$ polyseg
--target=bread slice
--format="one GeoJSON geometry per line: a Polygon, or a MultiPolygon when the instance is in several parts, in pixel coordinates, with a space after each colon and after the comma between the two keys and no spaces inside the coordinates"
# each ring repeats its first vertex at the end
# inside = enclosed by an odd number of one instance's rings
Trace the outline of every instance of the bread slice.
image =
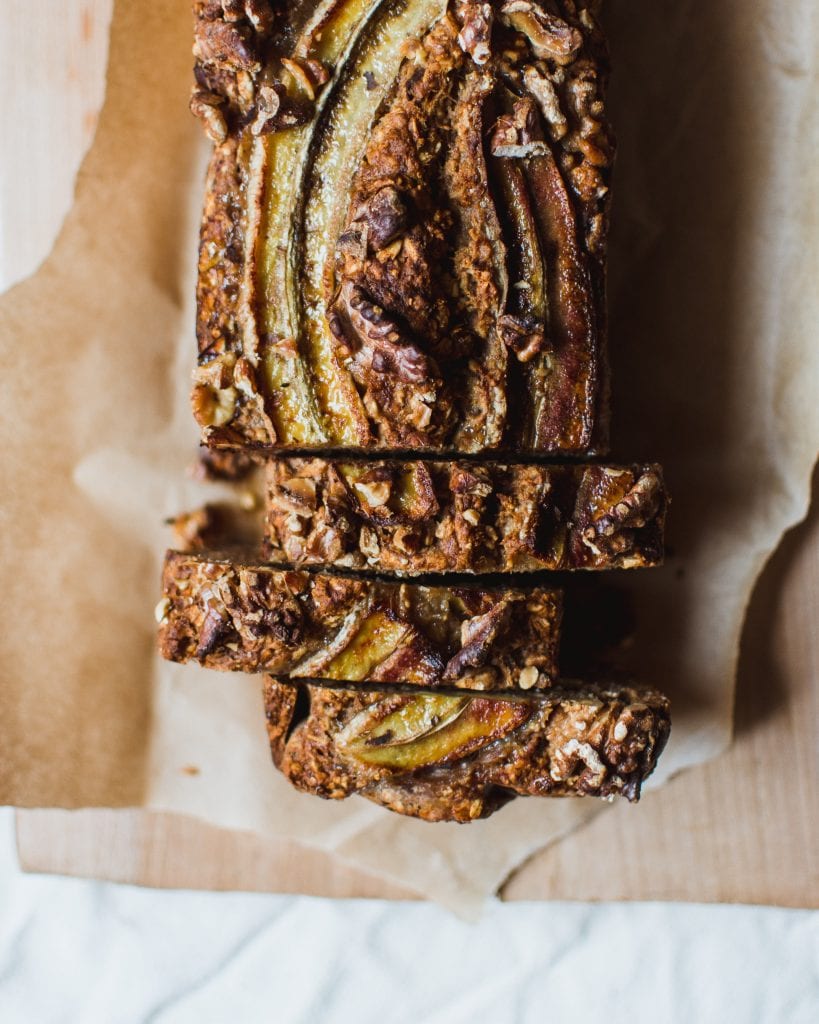
{"type": "Polygon", "coordinates": [[[273,8],[262,0],[249,4],[196,3],[196,109],[216,145],[209,173],[200,248],[198,296],[199,365],[193,395],[194,411],[208,445],[317,451],[602,453],[608,445],[604,283],[613,142],[605,113],[607,61],[595,0],[540,5],[523,0],[495,0],[490,4],[419,0],[403,5],[370,0],[331,0],[273,8]]]}
{"type": "Polygon", "coordinates": [[[481,694],[443,695],[423,693],[370,692],[282,682],[266,676],[264,693],[269,736],[274,762],[296,788],[325,798],[340,799],[358,793],[397,812],[433,821],[467,821],[487,816],[514,796],[621,796],[636,801],[666,742],[671,725],[667,698],[651,691],[590,685],[571,690],[560,689],[532,698],[505,699],[481,694]]]}
{"type": "Polygon", "coordinates": [[[254,672],[263,670],[296,677],[399,682],[489,690],[546,688],[557,675],[562,599],[560,591],[544,587],[434,586],[353,578],[326,573],[275,569],[258,562],[214,553],[167,553],[163,576],[163,598],[158,607],[160,652],[171,661],[197,660],[208,668],[254,672]]]}
{"type": "Polygon", "coordinates": [[[407,575],[430,573],[479,573],[648,567],[662,563],[663,535],[667,501],[660,466],[556,465],[444,462],[341,462],[315,458],[274,460],[266,465],[265,552],[269,560],[300,565],[326,565],[407,575]]]}

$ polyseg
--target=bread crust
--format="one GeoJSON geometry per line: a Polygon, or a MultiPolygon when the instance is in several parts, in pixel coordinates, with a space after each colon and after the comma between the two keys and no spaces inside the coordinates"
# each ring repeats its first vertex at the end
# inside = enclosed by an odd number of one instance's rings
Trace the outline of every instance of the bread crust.
{"type": "Polygon", "coordinates": [[[604,109],[608,72],[606,47],[591,0],[552,4],[551,12],[523,0],[496,0],[489,4],[415,0],[429,10],[430,27],[417,39],[390,38],[388,8],[374,0],[335,0],[324,19],[346,24],[345,47],[290,10],[278,19],[226,12],[216,3],[197,4],[197,83],[194,107],[217,142],[208,179],[201,238],[198,295],[199,364],[192,404],[207,445],[278,450],[337,448],[358,451],[604,453],[608,443],[608,372],[605,348],[605,271],[613,139],[604,109]],[[332,130],[364,140],[321,187],[339,208],[325,219],[334,231],[323,266],[309,250],[313,163],[332,130]],[[395,80],[367,79],[366,103],[346,99],[369,46],[384,47],[395,80]],[[279,178],[275,153],[283,133],[302,133],[297,167],[288,156],[279,178]],[[268,311],[294,306],[284,320],[268,311]],[[271,203],[293,205],[272,216],[271,203]],[[365,134],[358,122],[376,113],[365,134]],[[281,266],[268,253],[288,252],[281,266]]]}

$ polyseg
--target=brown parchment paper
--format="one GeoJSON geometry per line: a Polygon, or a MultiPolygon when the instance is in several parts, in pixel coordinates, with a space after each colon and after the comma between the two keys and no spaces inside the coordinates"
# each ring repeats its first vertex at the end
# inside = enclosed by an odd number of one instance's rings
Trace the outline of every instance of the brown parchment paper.
{"type": "MultiPolygon", "coordinates": [[[[466,826],[429,824],[398,818],[360,799],[328,804],[294,792],[269,766],[258,680],[163,664],[154,657],[154,620],[166,515],[220,495],[186,476],[198,440],[186,403],[193,358],[193,272],[206,147],[186,105],[191,74],[188,0],[117,0],[112,27],[107,94],[96,139],[78,178],[76,201],[53,252],[38,273],[0,299],[0,340],[3,373],[0,538],[3,572],[0,677],[0,802],[25,806],[143,806],[189,813],[218,824],[315,844],[469,915],[523,859],[601,809],[590,802],[518,800],[489,820],[466,826]]],[[[630,661],[637,676],[673,695],[675,728],[653,785],[680,769],[715,756],[729,744],[738,638],[752,583],[784,530],[804,516],[819,438],[818,254],[816,77],[819,14],[810,0],[721,0],[610,0],[608,17],[615,70],[611,106],[620,141],[610,281],[615,455],[664,462],[673,498],[667,566],[616,580],[636,601],[638,630],[630,661]]]]}

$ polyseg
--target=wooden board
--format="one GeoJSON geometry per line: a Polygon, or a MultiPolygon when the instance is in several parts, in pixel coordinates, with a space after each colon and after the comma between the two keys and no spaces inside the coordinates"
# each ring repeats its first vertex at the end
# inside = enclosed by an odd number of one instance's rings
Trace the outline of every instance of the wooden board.
{"type": "MultiPolygon", "coordinates": [[[[819,513],[815,499],[812,519],[787,537],[760,580],[749,612],[739,676],[736,743],[729,753],[708,766],[681,775],[659,793],[647,795],[638,808],[619,806],[527,863],[503,889],[508,899],[668,899],[762,903],[819,907],[819,780],[817,753],[819,697],[819,513]]],[[[185,818],[134,811],[43,811],[17,813],[18,852],[23,869],[110,879],[142,885],[309,893],[328,896],[412,896],[325,855],[291,843],[265,842],[252,835],[222,831],[185,818]]],[[[60,23],[45,15],[46,0],[12,4],[0,48],[0,70],[14,83],[33,73],[42,84],[46,73],[54,87],[31,94],[24,91],[28,122],[66,125],[59,141],[61,161],[21,161],[26,180],[23,194],[55,195],[55,166],[72,176],[93,127],[95,111],[87,106],[105,53],[99,41],[107,23],[111,0],[65,0],[60,23]],[[36,28],[54,21],[55,30],[44,34],[36,28]],[[40,103],[41,116],[30,108],[40,103]]],[[[34,266],[45,254],[63,211],[21,201],[5,203],[4,239],[14,241],[14,267],[34,266]]],[[[19,121],[10,105],[6,117],[19,121]]]]}
{"type": "MultiPolygon", "coordinates": [[[[637,808],[621,804],[529,861],[503,888],[505,899],[682,900],[704,902],[738,902],[819,908],[819,726],[819,501],[819,486],[815,486],[811,518],[786,537],[756,587],[744,632],[737,698],[737,737],[732,750],[709,765],[683,773],[658,792],[648,794],[637,808]]],[[[344,865],[328,855],[290,843],[264,841],[254,836],[220,830],[183,817],[132,811],[43,811],[17,813],[18,853],[25,870],[55,872],[155,886],[309,893],[313,895],[407,897],[413,895],[344,865]]]]}

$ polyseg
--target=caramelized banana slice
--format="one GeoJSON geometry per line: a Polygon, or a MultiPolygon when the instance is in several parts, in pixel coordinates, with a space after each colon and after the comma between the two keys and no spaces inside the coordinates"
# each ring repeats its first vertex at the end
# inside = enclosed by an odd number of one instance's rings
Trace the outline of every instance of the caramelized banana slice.
{"type": "MultiPolygon", "coordinates": [[[[548,309],[543,259],[536,223],[524,175],[518,161],[510,159],[498,159],[493,164],[500,186],[510,260],[510,288],[506,314],[499,319],[499,331],[504,342],[521,363],[528,363],[542,351],[546,340],[546,324],[548,309]]],[[[525,401],[522,416],[525,420],[529,402],[525,401]]],[[[526,399],[534,387],[526,391],[526,399]]]]}
{"type": "Polygon", "coordinates": [[[636,802],[643,782],[652,772],[669,736],[670,720],[668,699],[653,691],[583,683],[533,697],[509,699],[327,688],[304,684],[298,701],[294,685],[265,677],[265,700],[269,738],[275,763],[296,788],[327,798],[342,799],[356,792],[395,811],[433,821],[468,821],[487,816],[514,796],[622,796],[636,802]]]}
{"type": "MultiPolygon", "coordinates": [[[[332,108],[327,108],[316,130],[302,187],[303,205],[300,217],[303,225],[298,256],[305,342],[321,402],[329,422],[336,422],[348,404],[358,409],[356,431],[336,432],[335,442],[351,447],[378,444],[413,447],[424,439],[401,429],[401,420],[393,416],[392,429],[379,430],[380,421],[373,422],[372,408],[379,403],[360,384],[351,368],[353,354],[346,345],[339,346],[338,311],[332,308],[338,285],[335,278],[336,246],[343,234],[346,212],[352,191],[354,172],[362,157],[375,113],[392,87],[402,61],[407,41],[420,37],[445,13],[445,0],[414,0],[406,3],[385,4],[340,79],[332,108]],[[335,394],[343,386],[343,400],[335,394]]],[[[402,387],[408,403],[420,408],[407,425],[410,431],[426,428],[428,387],[420,387],[420,381],[410,381],[402,387]]]]}
{"type": "Polygon", "coordinates": [[[532,448],[551,446],[556,449],[581,450],[592,447],[600,399],[599,376],[600,347],[598,317],[587,260],[580,239],[576,212],[554,156],[549,152],[525,160],[525,176],[531,192],[544,254],[548,268],[549,296],[548,351],[532,368],[538,379],[538,386],[531,388],[534,400],[532,448]]]}
{"type": "Polygon", "coordinates": [[[168,553],[164,564],[164,598],[158,607],[160,652],[168,659],[181,662],[195,660],[216,670],[267,671],[296,676],[346,680],[383,680],[480,690],[545,688],[556,675],[562,600],[561,592],[546,588],[432,587],[274,568],[249,560],[228,561],[216,553],[168,553]]]}
{"type": "Polygon", "coordinates": [[[456,212],[458,228],[454,254],[454,270],[459,292],[459,304],[471,328],[483,342],[483,351],[473,355],[459,384],[464,393],[464,412],[456,439],[456,448],[465,451],[499,448],[503,442],[507,416],[507,363],[506,350],[498,328],[498,320],[504,308],[509,282],[505,247],[490,184],[483,145],[484,110],[493,86],[492,76],[486,72],[467,74],[453,111],[453,138],[444,168],[444,178],[449,202],[456,212]]]}
{"type": "Polygon", "coordinates": [[[406,621],[397,620],[385,610],[376,609],[361,620],[356,631],[348,640],[344,648],[323,664],[318,656],[301,663],[293,669],[292,675],[306,677],[324,677],[330,679],[357,681],[369,678],[375,669],[397,650],[410,645],[419,638],[418,632],[406,621]]]}
{"type": "Polygon", "coordinates": [[[435,764],[443,765],[459,760],[513,731],[530,717],[533,709],[522,702],[515,703],[476,698],[460,698],[420,695],[388,697],[356,715],[338,735],[336,742],[341,753],[364,764],[378,765],[393,769],[415,770],[435,764]]]}
{"type": "Polygon", "coordinates": [[[263,193],[260,198],[261,220],[255,245],[256,259],[249,272],[256,277],[247,287],[255,295],[258,321],[264,340],[260,344],[266,390],[274,400],[276,435],[280,444],[309,446],[328,442],[358,445],[366,441],[360,410],[356,422],[355,392],[336,379],[331,365],[322,365],[302,343],[301,297],[299,291],[298,220],[304,192],[308,155],[325,107],[335,99],[338,83],[359,33],[381,5],[377,0],[349,0],[324,6],[311,21],[294,49],[303,58],[338,67],[336,78],[320,95],[308,124],[262,136],[255,142],[248,182],[263,182],[263,193]],[[331,405],[333,416],[327,420],[322,411],[331,405]]]}

